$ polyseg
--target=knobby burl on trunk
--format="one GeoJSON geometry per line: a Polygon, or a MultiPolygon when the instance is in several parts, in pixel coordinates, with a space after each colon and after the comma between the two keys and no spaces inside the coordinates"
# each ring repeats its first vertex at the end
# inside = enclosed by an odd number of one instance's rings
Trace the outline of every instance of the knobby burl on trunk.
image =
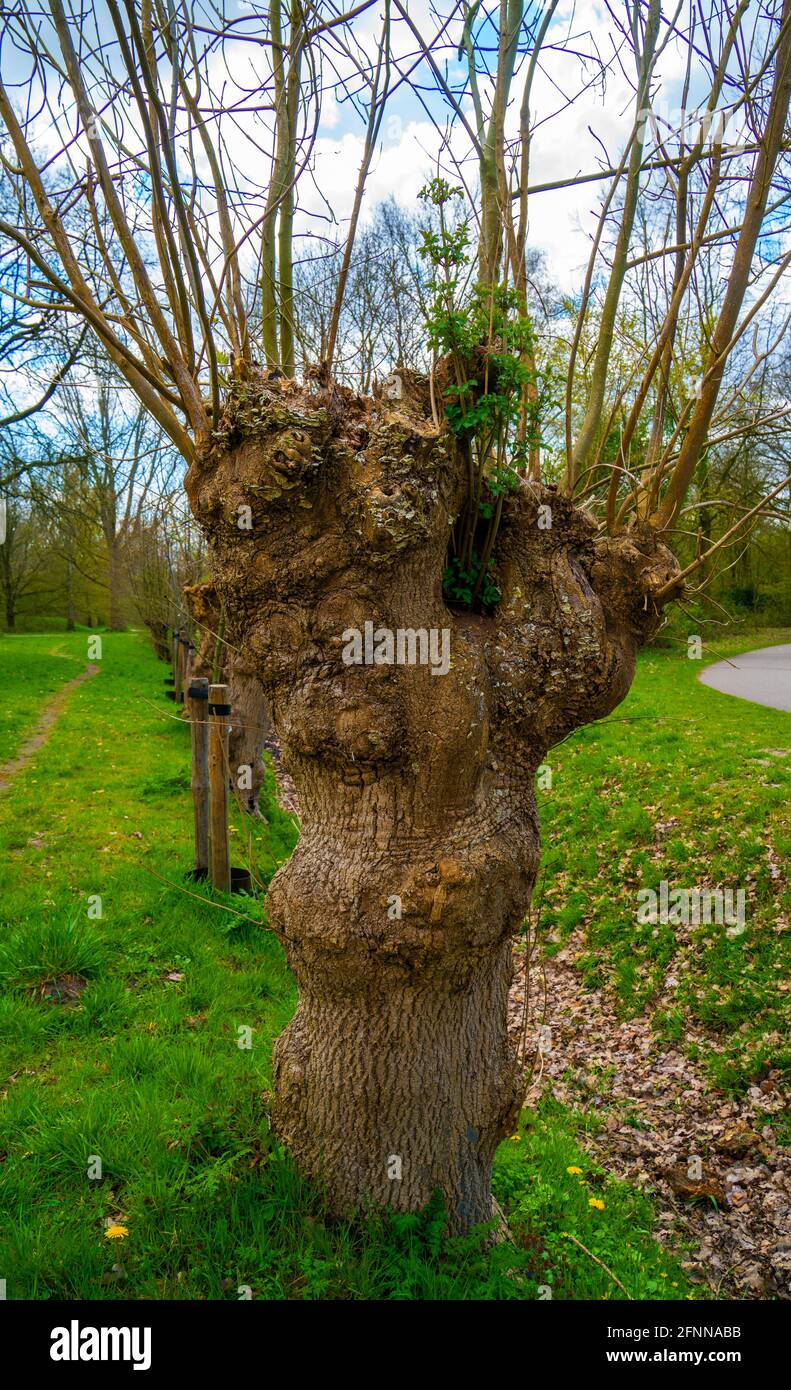
{"type": "Polygon", "coordinates": [[[370,1204],[414,1211],[440,1189],[455,1232],[491,1218],[491,1158],[520,1106],[520,1078],[507,1040],[506,1011],[514,936],[525,916],[538,867],[540,836],[533,779],[549,748],[579,725],[609,713],[630,689],[637,648],[657,629],[661,617],[652,595],[678,569],[672,555],[650,534],[603,538],[590,517],[549,488],[525,482],[508,500],[496,549],[496,577],[503,596],[492,617],[450,611],[442,597],[442,578],[451,526],[464,502],[467,466],[451,434],[433,424],[427,382],[404,372],[402,400],[363,399],[344,389],[255,380],[236,386],[217,431],[186,478],[190,502],[212,543],[214,579],[223,598],[230,639],[241,648],[260,676],[302,808],[301,841],[270,885],[266,908],[299,984],[299,1009],[275,1046],[275,1128],[303,1171],[321,1178],[337,1212],[370,1204]],[[348,633],[372,621],[376,629],[450,629],[451,668],[433,675],[430,665],[344,664],[348,633]],[[239,529],[239,507],[253,510],[253,530],[239,529]],[[551,507],[551,528],[537,524],[541,505],[551,507]]]}

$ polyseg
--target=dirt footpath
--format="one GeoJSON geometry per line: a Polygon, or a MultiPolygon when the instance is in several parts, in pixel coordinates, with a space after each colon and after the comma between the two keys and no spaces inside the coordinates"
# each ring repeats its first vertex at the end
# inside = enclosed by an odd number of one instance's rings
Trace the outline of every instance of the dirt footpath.
{"type": "Polygon", "coordinates": [[[13,758],[0,766],[0,794],[8,789],[16,777],[46,741],[72,690],[98,672],[99,666],[90,662],[84,671],[66,683],[44,707],[35,726],[13,758]]]}

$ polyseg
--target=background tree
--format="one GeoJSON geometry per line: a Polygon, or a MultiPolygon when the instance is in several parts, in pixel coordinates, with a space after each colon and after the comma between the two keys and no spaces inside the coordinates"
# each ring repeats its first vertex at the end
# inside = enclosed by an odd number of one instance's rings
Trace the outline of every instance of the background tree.
{"type": "Polygon", "coordinates": [[[179,455],[164,447],[160,430],[151,428],[150,416],[129,394],[101,356],[94,354],[90,378],[74,378],[57,393],[61,410],[59,434],[76,463],[78,478],[69,495],[58,495],[51,510],[57,514],[60,526],[70,523],[74,529],[89,523],[102,546],[95,565],[104,574],[109,596],[109,627],[115,631],[125,626],[126,553],[132,536],[147,514],[153,493],[168,495],[182,479],[179,455]]]}
{"type": "Polygon", "coordinates": [[[5,539],[0,551],[0,572],[6,626],[9,631],[15,631],[19,611],[23,602],[33,596],[39,598],[46,593],[47,551],[42,542],[40,519],[35,516],[29,507],[15,499],[7,499],[5,511],[5,539]]]}
{"type": "MultiPolygon", "coordinates": [[[[334,378],[361,392],[370,393],[375,380],[385,378],[397,365],[426,372],[430,359],[425,343],[426,276],[419,256],[420,218],[410,214],[391,197],[376,206],[368,222],[359,230],[350,254],[343,298],[339,308],[334,351],[334,378]]],[[[297,263],[295,274],[295,327],[302,350],[303,368],[328,357],[332,315],[337,299],[338,269],[344,248],[338,241],[316,246],[297,263]]]]}

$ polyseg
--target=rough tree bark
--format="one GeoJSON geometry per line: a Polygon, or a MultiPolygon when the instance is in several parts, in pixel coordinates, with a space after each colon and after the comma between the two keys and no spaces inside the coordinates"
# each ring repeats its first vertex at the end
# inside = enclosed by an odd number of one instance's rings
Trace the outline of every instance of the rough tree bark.
{"type": "Polygon", "coordinates": [[[3,585],[5,601],[5,619],[7,631],[16,631],[16,597],[15,580],[11,560],[11,547],[12,535],[9,528],[9,534],[7,540],[0,548],[0,575],[3,585]]]}
{"type": "Polygon", "coordinates": [[[112,631],[123,631],[125,627],[125,620],[123,608],[123,570],[121,560],[119,541],[113,529],[105,528],[108,566],[109,610],[109,626],[112,631]]]}
{"type": "Polygon", "coordinates": [[[491,1218],[490,1174],[495,1147],[512,1125],[521,1090],[506,1031],[506,1003],[512,972],[512,938],[526,915],[540,855],[534,776],[548,749],[576,726],[609,713],[629,691],[637,649],[662,620],[651,594],[676,573],[676,561],[650,532],[603,539],[591,519],[553,490],[527,483],[508,502],[497,544],[496,571],[503,598],[492,618],[449,611],[440,585],[450,527],[463,501],[466,466],[451,438],[433,427],[427,383],[404,372],[403,398],[396,403],[360,398],[346,390],[257,381],[238,384],[216,432],[186,477],[191,505],[212,543],[214,582],[222,595],[231,639],[257,670],[300,800],[303,827],[296,851],[271,882],[266,907],[299,983],[299,1007],[276,1045],[274,1124],[302,1171],[322,1180],[338,1213],[369,1204],[414,1211],[441,1189],[454,1232],[491,1218]],[[369,622],[377,629],[449,629],[452,661],[447,675],[432,675],[430,665],[344,664],[348,631],[369,622]],[[239,505],[253,507],[253,530],[242,534],[236,525],[239,505]]]}
{"type": "Polygon", "coordinates": [[[232,708],[232,724],[229,739],[229,758],[232,784],[243,808],[251,815],[262,819],[259,797],[264,778],[263,750],[270,726],[264,693],[258,676],[241,656],[233,654],[227,662],[227,680],[231,690],[232,708]]]}

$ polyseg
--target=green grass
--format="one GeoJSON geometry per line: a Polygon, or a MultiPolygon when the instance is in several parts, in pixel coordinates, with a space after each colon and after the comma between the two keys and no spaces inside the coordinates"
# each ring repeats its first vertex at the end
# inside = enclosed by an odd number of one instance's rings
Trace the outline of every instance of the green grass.
{"type": "MultiPolygon", "coordinates": [[[[340,1223],[327,1219],[320,1191],[305,1184],[270,1138],[268,1119],[272,1042],[294,1011],[296,992],[279,946],[262,919],[261,901],[217,896],[182,879],[192,857],[187,728],[163,696],[164,671],[138,634],[105,634],[100,674],[74,690],[46,745],[0,801],[0,898],[4,906],[0,966],[0,1265],[9,1298],[238,1298],[241,1286],[276,1299],[460,1299],[623,1298],[685,1298],[691,1293],[678,1262],[652,1240],[652,1200],[597,1168],[584,1147],[590,1120],[546,1101],[499,1149],[494,1189],[507,1213],[513,1240],[493,1246],[480,1238],[446,1240],[441,1211],[340,1223]],[[129,1230],[118,1242],[103,1235],[110,1218],[129,1230]],[[251,1050],[237,1046],[244,1027],[253,1029],[251,1050]]],[[[544,932],[551,950],[580,923],[586,932],[586,982],[612,981],[625,1009],[651,1008],[651,986],[674,953],[666,937],[636,941],[628,895],[645,878],[709,872],[714,854],[723,881],[750,867],[764,914],[731,949],[713,941],[677,999],[681,1020],[690,1013],[719,1039],[721,1000],[774,1057],[777,996],[766,977],[780,944],[767,925],[769,883],[756,860],[755,843],[771,833],[778,856],[784,857],[783,807],[764,773],[779,781],[779,759],[762,768],[748,790],[758,800],[727,809],[729,834],[711,815],[717,782],[734,791],[760,749],[784,746],[788,718],[754,710],[748,737],[723,698],[691,684],[697,669],[670,653],[651,652],[622,716],[663,710],[663,718],[590,729],[553,752],[554,786],[542,799],[548,879],[544,932]],[[678,861],[653,863],[647,838],[654,820],[679,816],[678,861]],[[761,1019],[740,1013],[747,981],[760,995],[761,1019]]],[[[0,636],[0,660],[29,691],[29,711],[85,664],[87,634],[0,636]]],[[[271,773],[264,799],[270,824],[255,836],[255,871],[265,884],[294,845],[293,824],[273,804],[271,773]]],[[[234,825],[234,861],[247,863],[244,826],[234,825]]]]}
{"type": "Polygon", "coordinates": [[[787,916],[791,898],[786,880],[791,856],[791,716],[718,693],[696,681],[702,666],[749,648],[788,641],[788,634],[769,632],[754,638],[722,642],[704,650],[703,662],[687,659],[685,642],[648,650],[641,659],[638,677],[627,700],[606,721],[582,729],[548,755],[553,771],[553,788],[539,793],[546,873],[540,934],[547,951],[559,950],[577,926],[582,931],[579,961],[587,988],[612,987],[624,1014],[650,1015],[658,1040],[683,1043],[693,1029],[704,1035],[687,1049],[702,1059],[711,1081],[734,1096],[774,1068],[787,1069],[791,1058],[788,1041],[789,943],[787,916]],[[730,937],[722,924],[684,926],[637,921],[639,889],[658,888],[664,878],[672,888],[726,888],[746,890],[746,930],[730,937]],[[661,991],[668,972],[679,982],[670,995],[661,991]]]}
{"type": "Polygon", "coordinates": [[[24,633],[0,636],[1,667],[8,697],[0,705],[0,765],[10,759],[36,724],[42,708],[61,687],[85,669],[88,659],[88,629],[72,632],[24,633]]]}
{"type": "MultiPolygon", "coordinates": [[[[40,634],[49,635],[67,633],[67,619],[61,616],[51,615],[22,613],[17,615],[13,637],[25,634],[40,634]]],[[[8,629],[4,626],[0,628],[0,633],[6,633],[8,629]]],[[[91,631],[98,630],[102,627],[101,622],[98,628],[92,628],[91,631]]],[[[80,631],[80,624],[76,627],[80,631]]]]}
{"type": "Polygon", "coordinates": [[[107,961],[107,949],[91,924],[78,919],[46,919],[33,919],[14,931],[6,932],[0,943],[0,984],[7,989],[40,989],[58,977],[69,976],[84,982],[100,974],[107,961]]]}

